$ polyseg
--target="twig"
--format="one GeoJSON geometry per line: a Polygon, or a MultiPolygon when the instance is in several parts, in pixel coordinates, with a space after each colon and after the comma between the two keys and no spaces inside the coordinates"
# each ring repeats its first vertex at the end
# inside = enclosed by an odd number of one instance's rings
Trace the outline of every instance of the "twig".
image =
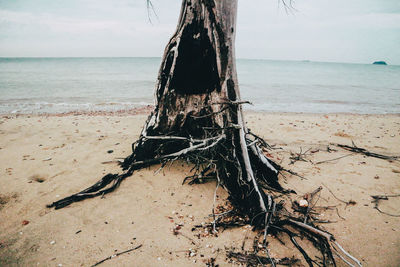
{"type": "Polygon", "coordinates": [[[345,259],[345,257],[341,255],[335,250],[332,252],[334,252],[336,256],[337,256],[349,266],[354,267],[354,265],[349,262],[349,261],[345,259]]]}
{"type": "Polygon", "coordinates": [[[190,241],[191,241],[192,244],[196,246],[198,246],[198,244],[196,244],[196,243],[193,239],[182,233],[178,231],[173,232],[176,233],[180,235],[181,235],[186,238],[190,241]]]}
{"type": "Polygon", "coordinates": [[[317,189],[312,192],[308,194],[306,194],[305,198],[307,199],[308,203],[308,205],[305,214],[304,223],[307,223],[307,219],[309,215],[309,213],[314,207],[318,201],[318,199],[312,206],[312,203],[314,196],[322,190],[322,188],[320,185],[317,189]]]}
{"type": "Polygon", "coordinates": [[[345,201],[341,199],[340,199],[337,197],[336,196],[324,183],[322,183],[333,196],[334,198],[343,203],[347,205],[346,206],[350,205],[354,205],[357,203],[353,200],[345,201]]]}
{"type": "Polygon", "coordinates": [[[252,135],[255,139],[256,137],[256,140],[260,142],[263,146],[264,147],[268,149],[280,149],[278,148],[274,148],[270,145],[262,138],[250,131],[250,129],[248,129],[248,133],[246,134],[252,135]]]}
{"type": "Polygon", "coordinates": [[[282,167],[281,170],[286,172],[290,174],[298,177],[302,179],[306,180],[308,179],[291,170],[287,169],[286,169],[282,167]]]}
{"type": "Polygon", "coordinates": [[[386,160],[396,160],[400,157],[396,156],[389,156],[376,153],[372,152],[369,151],[364,148],[357,147],[354,143],[353,141],[353,146],[351,146],[340,144],[333,144],[335,145],[349,151],[362,154],[366,156],[378,158],[386,160]]]}
{"type": "Polygon", "coordinates": [[[339,217],[344,220],[347,220],[345,218],[340,215],[337,207],[335,207],[336,211],[336,212],[338,216],[339,217]]]}
{"type": "Polygon", "coordinates": [[[317,162],[314,164],[319,164],[328,162],[333,161],[346,157],[353,155],[355,153],[352,153],[339,157],[327,160],[317,162]]]}
{"type": "Polygon", "coordinates": [[[289,218],[289,222],[296,225],[308,230],[309,231],[317,235],[325,237],[328,241],[334,240],[333,236],[329,233],[316,228],[304,223],[300,222],[290,219],[289,218]]]}
{"type": "Polygon", "coordinates": [[[214,102],[210,104],[213,105],[237,105],[248,104],[252,105],[253,104],[249,101],[234,101],[228,100],[224,102],[214,102]]]}
{"type": "Polygon", "coordinates": [[[289,159],[292,161],[288,165],[293,164],[297,161],[302,161],[306,162],[309,161],[304,158],[306,155],[311,149],[310,147],[307,151],[303,152],[302,153],[302,149],[300,146],[300,151],[301,152],[297,153],[290,152],[291,155],[289,159]]]}
{"type": "Polygon", "coordinates": [[[400,214],[394,214],[388,213],[384,211],[380,210],[379,205],[379,201],[382,200],[388,200],[390,196],[391,197],[399,197],[400,195],[400,194],[395,194],[391,195],[375,195],[371,196],[373,199],[372,203],[374,203],[374,209],[378,210],[381,213],[389,216],[396,217],[400,217],[400,214]]]}
{"type": "Polygon", "coordinates": [[[152,12],[158,20],[158,18],[157,13],[156,13],[153,5],[151,1],[149,0],[147,0],[146,3],[147,7],[148,19],[150,24],[152,24],[151,15],[151,10],[152,12]]]}
{"type": "Polygon", "coordinates": [[[126,250],[113,255],[106,258],[98,262],[91,266],[92,267],[97,266],[108,260],[112,259],[113,258],[121,255],[132,251],[140,248],[141,246],[142,248],[142,244],[138,245],[137,247],[126,250]]]}
{"type": "Polygon", "coordinates": [[[213,205],[212,209],[213,221],[212,223],[213,227],[213,234],[216,234],[217,232],[216,228],[216,224],[215,207],[217,192],[218,189],[220,185],[220,180],[217,174],[217,184],[214,192],[213,205]]]}
{"type": "MultiPolygon", "coordinates": [[[[334,244],[339,250],[345,255],[352,260],[360,267],[362,266],[361,262],[356,258],[347,252],[334,238],[330,233],[326,232],[311,226],[291,219],[289,219],[289,222],[307,230],[315,234],[323,237],[328,241],[331,246],[334,244]]],[[[349,264],[349,262],[345,260],[343,261],[345,262],[351,266],[355,266],[353,264],[349,264]]],[[[343,259],[342,257],[339,258],[343,259]]]]}
{"type": "Polygon", "coordinates": [[[246,240],[248,239],[249,229],[247,229],[245,236],[243,240],[241,248],[243,252],[244,251],[246,240]]]}
{"type": "Polygon", "coordinates": [[[293,258],[288,258],[276,259],[267,257],[259,256],[253,253],[249,254],[242,253],[238,252],[238,253],[232,251],[228,251],[227,253],[227,257],[229,258],[233,258],[239,262],[243,264],[247,264],[247,266],[253,266],[264,265],[275,264],[291,266],[300,260],[293,258]]]}
{"type": "Polygon", "coordinates": [[[210,113],[203,115],[197,116],[193,115],[189,115],[195,119],[199,119],[209,117],[220,114],[221,113],[228,109],[230,107],[227,107],[229,106],[225,107],[218,111],[210,113]]]}
{"type": "Polygon", "coordinates": [[[121,161],[115,160],[111,160],[113,161],[104,161],[100,163],[103,164],[111,164],[116,163],[117,164],[121,161]]]}
{"type": "MultiPolygon", "coordinates": [[[[332,242],[339,248],[340,252],[341,251],[348,257],[354,261],[357,265],[361,267],[362,265],[360,261],[350,254],[345,250],[344,249],[340,244],[335,241],[332,242]]],[[[346,263],[348,262],[346,261],[345,261],[346,263]]]]}

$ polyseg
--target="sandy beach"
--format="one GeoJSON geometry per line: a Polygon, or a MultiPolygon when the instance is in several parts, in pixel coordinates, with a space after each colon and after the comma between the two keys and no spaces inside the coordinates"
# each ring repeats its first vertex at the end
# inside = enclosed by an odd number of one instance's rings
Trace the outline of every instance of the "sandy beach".
{"type": "MultiPolygon", "coordinates": [[[[226,249],[232,247],[240,248],[245,237],[250,237],[244,246],[250,249],[253,233],[248,226],[223,231],[217,237],[192,230],[192,226],[210,221],[208,216],[212,213],[215,182],[196,185],[182,185],[182,180],[189,174],[190,166],[182,163],[175,163],[159,171],[159,165],[136,172],[124,181],[116,191],[101,198],[89,199],[60,210],[47,209],[45,205],[90,186],[106,173],[115,173],[120,171],[115,161],[130,155],[131,145],[138,137],[147,115],[146,109],[139,112],[121,113],[38,115],[2,116],[0,120],[0,266],[90,266],[103,259],[142,244],[142,247],[104,262],[101,266],[205,266],[212,258],[220,266],[233,266],[226,258],[226,249]],[[177,224],[181,225],[180,235],[174,235],[172,229],[177,224]]],[[[246,119],[251,130],[262,137],[276,149],[269,151],[270,156],[285,167],[298,173],[306,179],[286,174],[281,179],[282,185],[295,190],[298,194],[291,197],[295,200],[319,187],[323,186],[318,205],[336,207],[321,212],[321,217],[334,223],[320,224],[322,228],[334,234],[340,244],[366,266],[400,266],[400,217],[394,217],[379,212],[375,208],[370,195],[400,194],[400,161],[390,161],[351,153],[332,144],[337,143],[348,145],[355,144],[372,152],[393,156],[400,156],[400,115],[392,115],[262,113],[246,112],[246,119]],[[305,161],[297,161],[291,164],[291,153],[307,152],[304,156],[305,161]],[[342,202],[351,200],[356,204],[347,205],[342,202]]],[[[269,240],[270,255],[274,257],[296,257],[302,259],[301,255],[290,246],[283,246],[271,236],[269,240]]],[[[400,214],[400,196],[380,201],[379,209],[394,215],[400,214]]],[[[217,204],[226,202],[227,193],[220,187],[217,191],[217,204]]],[[[339,259],[338,266],[345,266],[339,259]]]]}

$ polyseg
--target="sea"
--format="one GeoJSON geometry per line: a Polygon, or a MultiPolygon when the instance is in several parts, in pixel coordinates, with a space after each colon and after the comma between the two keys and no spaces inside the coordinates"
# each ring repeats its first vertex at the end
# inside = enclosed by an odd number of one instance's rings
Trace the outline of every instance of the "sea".
{"type": "MultiPolygon", "coordinates": [[[[120,111],[154,104],[154,91],[161,58],[131,57],[127,58],[0,58],[0,114],[28,114],[59,113],[79,111],[120,111]]],[[[382,114],[393,113],[400,113],[400,66],[362,64],[314,62],[310,61],[289,61],[237,59],[237,67],[241,98],[252,103],[243,106],[247,110],[274,112],[331,113],[382,114]]]]}

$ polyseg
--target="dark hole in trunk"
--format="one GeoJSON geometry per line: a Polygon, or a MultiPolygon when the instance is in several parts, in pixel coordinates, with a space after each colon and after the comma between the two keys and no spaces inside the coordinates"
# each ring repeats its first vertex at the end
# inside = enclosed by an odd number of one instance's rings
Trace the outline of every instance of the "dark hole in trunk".
{"type": "Polygon", "coordinates": [[[178,94],[199,94],[208,93],[215,90],[220,90],[219,76],[217,67],[215,50],[212,45],[208,36],[207,31],[204,27],[202,21],[195,21],[191,24],[187,25],[182,34],[181,41],[178,48],[178,55],[174,72],[171,82],[170,88],[175,90],[178,94]]]}

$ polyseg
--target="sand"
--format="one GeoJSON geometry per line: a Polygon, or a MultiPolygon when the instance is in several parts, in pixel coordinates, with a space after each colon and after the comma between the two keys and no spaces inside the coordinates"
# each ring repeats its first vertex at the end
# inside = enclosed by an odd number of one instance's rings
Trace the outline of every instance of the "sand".
{"type": "MultiPolygon", "coordinates": [[[[106,173],[120,171],[114,160],[126,157],[131,151],[131,143],[136,140],[146,118],[146,114],[103,114],[98,115],[4,116],[0,119],[0,156],[1,160],[0,203],[0,266],[89,266],[111,255],[141,245],[141,248],[104,262],[101,266],[205,266],[207,260],[214,257],[220,266],[231,266],[225,255],[225,247],[240,247],[245,236],[252,236],[251,228],[247,227],[224,231],[217,236],[195,237],[199,232],[191,232],[193,225],[208,221],[213,205],[215,182],[197,185],[182,185],[183,178],[189,174],[190,167],[181,163],[175,163],[158,172],[158,166],[136,172],[114,192],[102,198],[89,199],[60,210],[47,209],[45,205],[90,186],[106,173]],[[174,235],[171,231],[175,224],[183,224],[180,235],[174,235]],[[189,249],[197,252],[190,258],[189,249]]],[[[288,175],[281,180],[284,187],[295,189],[299,195],[291,198],[296,199],[320,186],[324,186],[318,205],[323,206],[334,205],[338,209],[323,211],[321,217],[335,222],[321,226],[335,235],[338,241],[353,255],[360,259],[365,266],[400,266],[400,218],[379,213],[371,202],[371,194],[400,194],[400,163],[357,155],[347,156],[349,152],[331,145],[336,151],[327,152],[327,146],[331,143],[351,144],[352,140],[359,146],[375,152],[390,155],[400,155],[400,115],[309,114],[247,113],[246,118],[251,129],[277,148],[269,153],[279,162],[308,179],[304,181],[298,177],[288,175]],[[308,151],[305,157],[307,161],[300,161],[290,164],[290,152],[295,153],[308,151]],[[353,200],[357,204],[348,206],[338,200],[329,192],[328,187],[338,199],[346,201],[353,200]],[[347,157],[319,164],[314,163],[343,156],[347,157]]],[[[284,247],[270,237],[270,253],[275,257],[292,256],[302,257],[290,246],[284,247]]],[[[381,203],[380,208],[389,213],[400,214],[400,198],[391,198],[381,203]]],[[[221,189],[217,189],[217,203],[223,203],[228,195],[221,189]]],[[[247,241],[246,247],[251,247],[251,241],[247,241]]]]}

